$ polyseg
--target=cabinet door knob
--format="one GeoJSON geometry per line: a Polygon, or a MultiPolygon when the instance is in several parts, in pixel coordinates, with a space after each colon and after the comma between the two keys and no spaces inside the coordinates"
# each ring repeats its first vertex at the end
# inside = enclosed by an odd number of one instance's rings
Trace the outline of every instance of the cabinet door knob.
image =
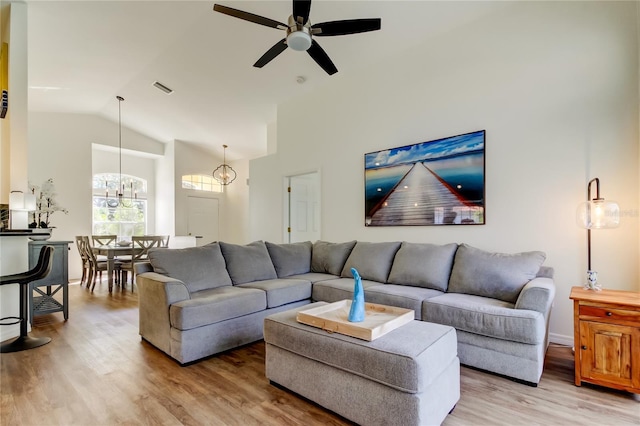
{"type": "Polygon", "coordinates": [[[612,316],[612,312],[608,312],[607,311],[606,316],[612,316]]]}
{"type": "Polygon", "coordinates": [[[586,350],[587,348],[587,346],[586,345],[582,345],[581,348],[582,350],[586,350]]]}

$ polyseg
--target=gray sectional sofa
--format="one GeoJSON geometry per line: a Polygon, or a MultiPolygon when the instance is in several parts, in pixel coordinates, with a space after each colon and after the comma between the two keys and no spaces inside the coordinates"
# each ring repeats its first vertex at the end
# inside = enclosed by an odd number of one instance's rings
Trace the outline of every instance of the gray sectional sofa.
{"type": "Polygon", "coordinates": [[[138,268],[137,284],[139,289],[140,333],[143,338],[183,364],[245,344],[262,339],[264,317],[316,301],[332,302],[352,298],[354,282],[349,268],[355,267],[362,278],[366,301],[413,309],[416,319],[455,327],[458,341],[458,355],[462,364],[497,373],[532,384],[538,384],[542,372],[547,343],[549,317],[555,293],[552,268],[542,266],[546,255],[537,251],[513,254],[490,253],[464,244],[439,245],[402,242],[356,242],[332,243],[324,241],[284,244],[257,241],[245,246],[219,242],[200,247],[183,249],[154,249],[149,252],[150,263],[138,268]]]}

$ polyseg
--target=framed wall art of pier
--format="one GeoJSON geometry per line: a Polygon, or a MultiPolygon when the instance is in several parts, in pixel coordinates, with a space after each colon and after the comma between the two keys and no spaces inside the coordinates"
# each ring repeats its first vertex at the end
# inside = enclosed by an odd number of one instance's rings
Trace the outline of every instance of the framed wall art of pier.
{"type": "Polygon", "coordinates": [[[485,223],[485,129],[464,134],[365,154],[365,226],[408,226],[445,225],[481,225],[485,223]]]}

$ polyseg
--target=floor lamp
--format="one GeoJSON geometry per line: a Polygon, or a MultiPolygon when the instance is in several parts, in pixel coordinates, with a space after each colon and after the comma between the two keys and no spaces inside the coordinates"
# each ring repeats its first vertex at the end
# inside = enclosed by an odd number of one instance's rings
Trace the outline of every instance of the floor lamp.
{"type": "Polygon", "coordinates": [[[578,207],[576,220],[579,226],[587,229],[587,251],[588,259],[587,282],[586,287],[592,290],[600,290],[601,286],[597,282],[597,272],[591,268],[591,229],[601,229],[614,228],[619,225],[620,217],[620,212],[618,204],[612,201],[607,201],[600,196],[600,183],[599,178],[594,178],[589,181],[587,189],[587,201],[583,203],[578,207]],[[594,182],[596,186],[595,198],[592,198],[591,189],[594,182]]]}

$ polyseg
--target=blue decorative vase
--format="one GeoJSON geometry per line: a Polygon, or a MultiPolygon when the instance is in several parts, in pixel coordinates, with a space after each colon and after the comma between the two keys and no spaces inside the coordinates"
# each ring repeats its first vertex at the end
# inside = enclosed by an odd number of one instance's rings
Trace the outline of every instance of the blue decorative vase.
{"type": "Polygon", "coordinates": [[[364,291],[362,285],[361,278],[358,272],[355,268],[351,268],[351,272],[354,278],[355,283],[354,286],[354,293],[352,302],[348,318],[349,322],[360,322],[364,321],[365,317],[365,310],[364,291]]]}

